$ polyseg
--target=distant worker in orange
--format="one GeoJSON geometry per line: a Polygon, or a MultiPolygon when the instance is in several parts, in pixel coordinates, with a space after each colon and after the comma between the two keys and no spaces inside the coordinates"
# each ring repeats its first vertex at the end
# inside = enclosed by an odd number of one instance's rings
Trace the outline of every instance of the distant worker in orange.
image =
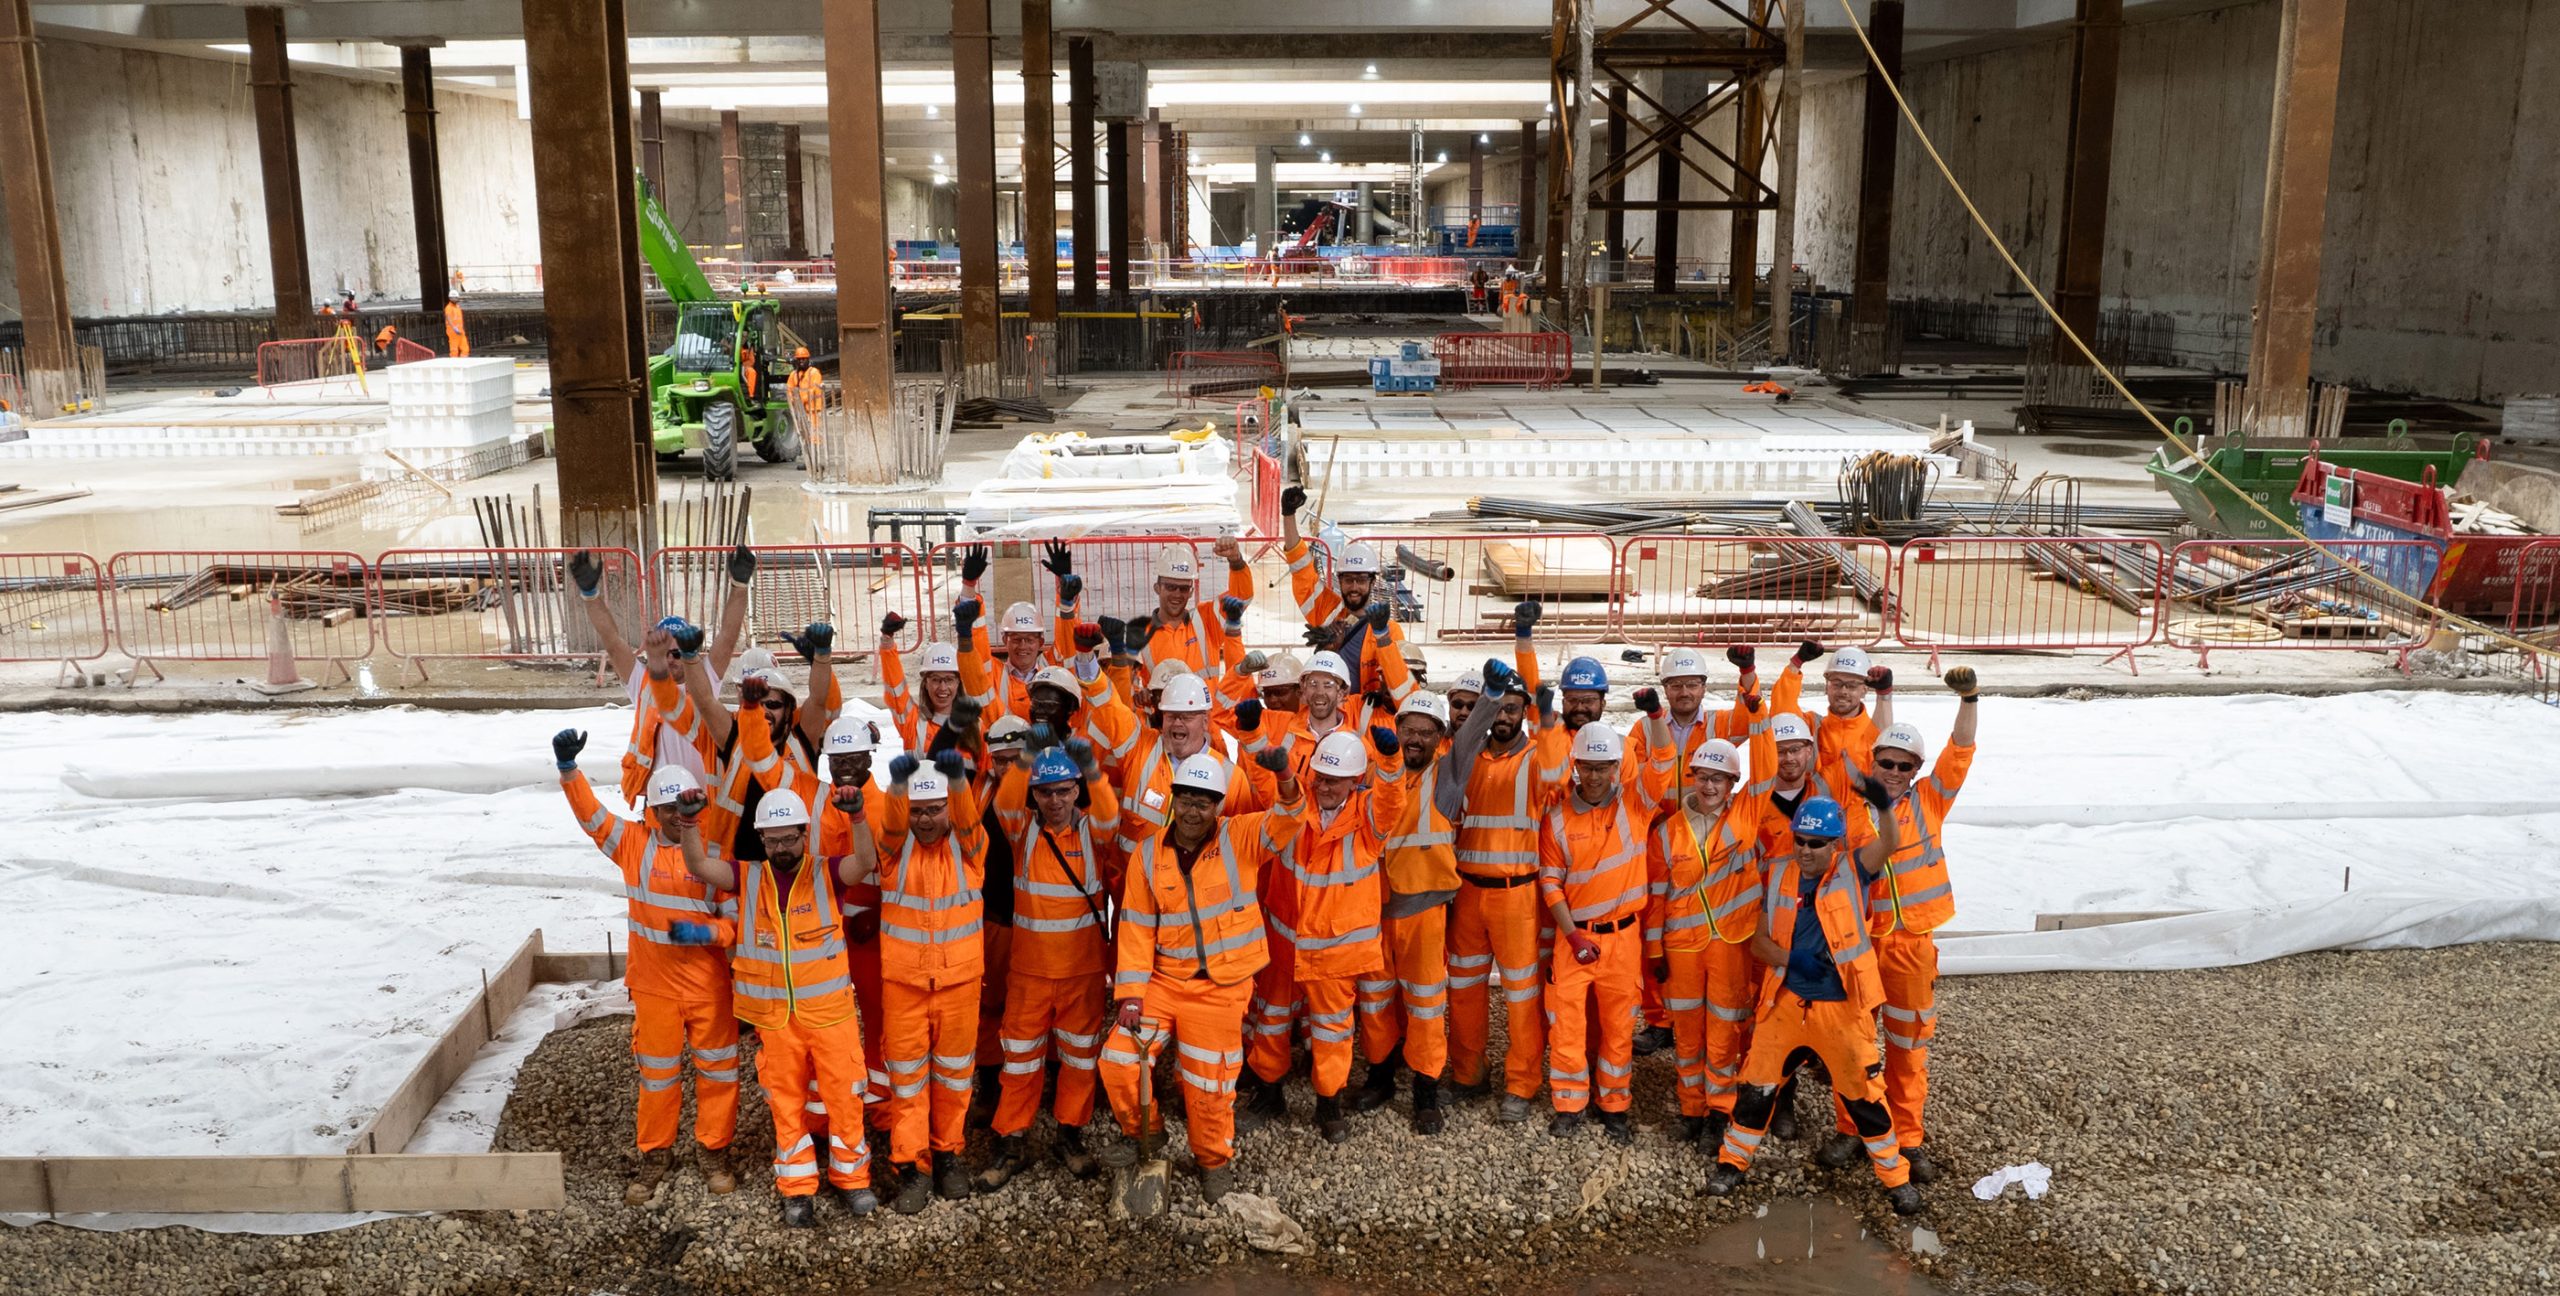
{"type": "Polygon", "coordinates": [[[809,348],[803,346],[795,348],[792,358],[793,371],[788,381],[788,392],[794,408],[802,417],[804,427],[814,426],[822,412],[824,401],[824,377],[812,361],[809,348]]]}
{"type": "Polygon", "coordinates": [[[763,377],[760,359],[755,342],[752,338],[741,338],[739,357],[740,373],[743,393],[750,403],[760,402],[762,396],[763,377]]]}
{"type": "Polygon", "coordinates": [[[472,353],[465,326],[463,310],[457,295],[449,298],[442,310],[448,355],[453,358],[467,358],[472,353]]]}
{"type": "Polygon", "coordinates": [[[386,365],[393,362],[394,348],[399,336],[395,326],[386,323],[375,335],[373,341],[375,356],[378,361],[386,365]]]}

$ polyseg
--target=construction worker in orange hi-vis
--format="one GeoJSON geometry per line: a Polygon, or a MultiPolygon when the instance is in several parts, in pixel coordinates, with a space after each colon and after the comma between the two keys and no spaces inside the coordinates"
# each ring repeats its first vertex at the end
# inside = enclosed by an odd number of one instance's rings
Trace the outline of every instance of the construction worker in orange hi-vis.
{"type": "MultiPolygon", "coordinates": [[[[1677,749],[1673,764],[1675,798],[1687,794],[1685,774],[1694,755],[1708,740],[1721,739],[1734,744],[1745,740],[1758,714],[1745,708],[1744,697],[1758,705],[1756,669],[1743,663],[1755,660],[1747,648],[1729,650],[1727,655],[1742,671],[1735,700],[1723,708],[1710,710],[1707,704],[1707,657],[1697,649],[1683,646],[1664,651],[1659,672],[1670,732],[1677,749]]],[[[1671,1017],[1663,1002],[1661,984],[1647,977],[1642,985],[1644,1026],[1635,1040],[1638,1056],[1647,1056],[1672,1043],[1671,1017]]],[[[1648,765],[1651,758],[1644,725],[1628,736],[1638,766],[1648,765]]]]}
{"type": "Polygon", "coordinates": [[[1541,1001],[1546,962],[1536,890],[1539,816],[1562,788],[1561,770],[1549,765],[1529,729],[1530,687],[1515,668],[1493,658],[1484,667],[1485,690],[1476,708],[1492,708],[1487,743],[1470,774],[1456,842],[1456,865],[1462,884],[1450,915],[1448,950],[1451,1024],[1449,1034],[1451,1083],[1462,1096],[1481,1096],[1493,1088],[1487,1069],[1488,1011],[1492,987],[1500,988],[1509,1041],[1496,1120],[1507,1124],[1526,1120],[1541,1084],[1546,1037],[1541,1001]]]}
{"type": "Polygon", "coordinates": [[[1229,796],[1230,766],[1206,752],[1185,759],[1172,775],[1170,817],[1163,829],[1150,831],[1131,854],[1118,922],[1113,992],[1117,1001],[1100,1060],[1103,1084],[1128,1142],[1112,1144],[1103,1158],[1118,1167],[1156,1156],[1164,1141],[1161,1107],[1151,1097],[1154,1064],[1167,1044],[1177,1042],[1189,1141],[1206,1201],[1214,1203],[1232,1188],[1235,1080],[1244,1063],[1243,1017],[1255,974],[1265,964],[1264,927],[1253,881],[1266,863],[1299,836],[1305,802],[1283,754],[1269,749],[1255,757],[1257,768],[1276,779],[1277,804],[1267,812],[1221,815],[1229,796]]]}
{"type": "MultiPolygon", "coordinates": [[[[891,1129],[890,1086],[882,1065],[881,1036],[882,1014],[881,952],[879,940],[879,888],[875,879],[837,889],[850,972],[859,1010],[866,1071],[864,1124],[884,1135],[891,1129]]],[[[875,844],[884,836],[885,797],[863,795],[872,784],[874,756],[881,738],[876,723],[846,715],[830,724],[821,747],[827,782],[817,809],[818,852],[826,856],[848,855],[853,851],[853,818],[866,817],[875,844]]]]}
{"type": "MultiPolygon", "coordinates": [[[[1351,623],[1371,624],[1383,616],[1387,644],[1400,648],[1404,638],[1380,589],[1382,569],[1381,557],[1371,545],[1355,541],[1332,555],[1330,573],[1318,573],[1312,548],[1301,535],[1299,514],[1308,499],[1302,486],[1285,487],[1282,498],[1283,552],[1290,574],[1292,589],[1312,645],[1367,657],[1368,651],[1351,623]]],[[[1354,679],[1354,691],[1363,693],[1388,686],[1380,663],[1366,660],[1354,679]]]]}
{"type": "MultiPolygon", "coordinates": [[[[1947,746],[1920,776],[1928,745],[1915,725],[1890,723],[1873,743],[1871,781],[1850,775],[1872,812],[1853,806],[1851,816],[1874,819],[1881,833],[1888,818],[1898,826],[1898,843],[1867,890],[1866,903],[1883,1000],[1879,1007],[1885,1048],[1882,1086],[1900,1148],[1916,1183],[1932,1183],[1941,1172],[1924,1148],[1929,1054],[1937,1023],[1933,996],[1939,956],[1933,933],[1954,917],[1955,907],[1943,844],[1946,816],[1965,781],[1974,758],[1979,707],[1977,674],[1971,666],[1949,669],[1944,680],[1960,701],[1947,746]]],[[[1856,1141],[1872,1138],[1835,1099],[1835,1135],[1817,1155],[1829,1165],[1854,1164],[1856,1141]]]]}
{"type": "Polygon", "coordinates": [[[1047,1062],[1057,1062],[1054,1148],[1061,1162],[1080,1179],[1099,1167],[1082,1138],[1093,1114],[1098,1081],[1096,1065],[1107,1006],[1112,934],[1105,915],[1123,881],[1126,858],[1117,841],[1119,803],[1091,742],[1080,737],[1058,742],[1055,729],[1035,728],[1030,763],[1007,772],[993,799],[1001,828],[1013,843],[1014,933],[999,1034],[1003,1055],[1001,1098],[990,1124],[998,1139],[994,1159],[975,1179],[978,1192],[997,1191],[1031,1164],[1026,1134],[1038,1113],[1047,1062]]]}
{"type": "Polygon", "coordinates": [[[1628,759],[1624,739],[1604,723],[1584,723],[1573,736],[1571,788],[1545,810],[1540,825],[1538,891],[1557,935],[1545,1008],[1552,1107],[1551,1134],[1568,1135],[1580,1130],[1586,1108],[1597,1105],[1601,1127],[1620,1145],[1633,1141],[1630,1119],[1633,1043],[1641,975],[1641,921],[1647,896],[1646,829],[1666,803],[1672,780],[1670,746],[1659,698],[1650,688],[1635,692],[1646,725],[1655,728],[1653,765],[1641,768],[1628,759]],[[1589,1040],[1588,1003],[1598,1005],[1598,1040],[1589,1040]]]}
{"type": "Polygon", "coordinates": [[[1867,888],[1902,842],[1896,816],[1849,813],[1828,798],[1808,797],[1790,825],[1793,850],[1773,861],[1752,954],[1771,971],[1761,996],[1733,1113],[1705,1191],[1722,1198],[1739,1188],[1768,1131],[1780,1086],[1806,1058],[1819,1060],[1859,1134],[1857,1140],[1897,1214],[1917,1214],[1923,1204],[1878,1081],[1874,1012],[1887,1002],[1876,949],[1870,939],[1867,888]]]}
{"type": "Polygon", "coordinates": [[[852,814],[854,854],[827,858],[811,854],[809,806],[793,791],[764,796],[753,815],[762,859],[736,860],[705,851],[699,831],[685,832],[681,848],[695,878],[731,896],[725,903],[738,926],[729,951],[736,1016],[758,1032],[756,1072],[775,1126],[773,1170],[785,1227],[815,1227],[814,1200],[822,1175],[855,1217],[869,1216],[879,1205],[870,1187],[870,1152],[858,1124],[848,1120],[814,1131],[807,1111],[813,1078],[818,1095],[833,1113],[858,1112],[865,1086],[861,1039],[843,935],[838,889],[870,880],[876,865],[875,843],[863,813],[852,814]]]}
{"type": "Polygon", "coordinates": [[[386,365],[393,362],[395,342],[399,339],[396,327],[386,323],[374,336],[373,345],[376,359],[386,365]]]}
{"type": "Polygon", "coordinates": [[[708,798],[692,773],[674,764],[656,772],[647,787],[643,820],[626,820],[607,812],[576,763],[587,734],[564,728],[551,739],[562,788],[584,831],[620,870],[627,898],[628,956],[625,980],[635,1011],[632,1044],[638,1071],[637,1160],[624,1193],[625,1205],[646,1206],[672,1167],[683,1098],[681,1068],[689,1047],[694,1061],[696,1163],[713,1195],[727,1194],[737,1187],[729,1156],[737,1113],[738,1035],[726,949],[735,936],[735,921],[723,915],[718,899],[685,865],[681,839],[708,798]]]}
{"type": "MultiPolygon", "coordinates": [[[[1206,681],[1219,680],[1225,668],[1228,639],[1222,597],[1197,598],[1201,584],[1200,566],[1189,543],[1171,543],[1159,549],[1152,571],[1152,588],[1159,602],[1146,616],[1127,623],[1125,644],[1142,670],[1151,670],[1161,662],[1176,661],[1206,681]]],[[[1211,554],[1223,560],[1227,569],[1226,596],[1250,605],[1257,588],[1237,540],[1229,536],[1214,541],[1211,554]]],[[[1062,600],[1061,615],[1073,615],[1062,600]]]]}
{"type": "Polygon", "coordinates": [[[959,751],[970,743],[975,716],[956,716],[930,766],[903,752],[889,763],[891,785],[883,835],[878,839],[884,1068],[892,1086],[892,1161],[904,1177],[893,1205],[902,1215],[922,1212],[936,1195],[954,1200],[970,1193],[969,1176],[959,1161],[975,1066],[984,957],[982,937],[986,847],[980,804],[959,751]]]}
{"type": "Polygon", "coordinates": [[[463,309],[458,296],[450,296],[442,309],[443,323],[449,356],[453,358],[467,358],[471,353],[470,345],[465,326],[463,309]]]}
{"type": "Polygon", "coordinates": [[[1338,731],[1315,743],[1304,767],[1312,809],[1293,847],[1277,858],[1298,895],[1294,934],[1296,988],[1309,1013],[1316,1130],[1328,1143],[1344,1143],[1351,1134],[1340,1096],[1349,1079],[1356,1028],[1368,1054],[1385,1055],[1393,1048],[1385,1012],[1393,1006],[1395,984],[1387,970],[1381,932],[1383,904],[1379,857],[1403,815],[1405,797],[1397,731],[1381,724],[1365,732],[1338,731]]]}
{"type": "Polygon", "coordinates": [[[814,426],[824,408],[824,376],[812,361],[809,349],[805,345],[794,348],[792,359],[792,372],[787,384],[789,395],[794,407],[805,420],[804,426],[814,426]]]}
{"type": "MultiPolygon", "coordinates": [[[[714,676],[726,674],[743,631],[749,591],[757,561],[752,549],[740,544],[727,559],[728,582],[715,632],[709,636],[680,617],[666,617],[644,634],[641,648],[635,651],[603,592],[607,574],[603,558],[588,549],[574,552],[564,564],[583,611],[615,675],[634,705],[632,726],[621,761],[620,790],[626,801],[638,801],[644,794],[651,771],[667,763],[679,764],[708,785],[713,750],[703,718],[677,691],[676,710],[661,712],[649,681],[674,681],[686,642],[697,652],[709,650],[709,669],[714,676]]],[[[760,669],[771,654],[751,648],[760,669]]]]}

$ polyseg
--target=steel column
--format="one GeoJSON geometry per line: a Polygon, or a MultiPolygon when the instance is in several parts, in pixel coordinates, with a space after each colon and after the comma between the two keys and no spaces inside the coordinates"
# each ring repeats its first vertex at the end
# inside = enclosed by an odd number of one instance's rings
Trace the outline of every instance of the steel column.
{"type": "Polygon", "coordinates": [[[792,124],[781,127],[782,145],[784,154],[787,233],[782,258],[788,260],[805,260],[808,256],[805,205],[806,193],[800,126],[792,124]]]}
{"type": "Polygon", "coordinates": [[[1663,142],[1656,156],[1656,195],[1654,217],[1656,250],[1653,271],[1653,291],[1666,294],[1677,291],[1677,265],[1680,243],[1681,210],[1678,204],[1682,182],[1682,137],[1676,132],[1663,142]]]}
{"type": "Polygon", "coordinates": [[[1173,134],[1167,182],[1171,190],[1171,224],[1168,234],[1168,255],[1176,260],[1188,260],[1190,253],[1190,219],[1191,209],[1189,183],[1189,132],[1176,130],[1173,134]]]}
{"type": "Polygon", "coordinates": [[[431,50],[422,44],[400,45],[404,108],[422,310],[440,312],[448,301],[449,273],[442,201],[431,50]]]}
{"type": "Polygon", "coordinates": [[[1148,159],[1149,193],[1151,200],[1149,228],[1150,256],[1162,256],[1164,247],[1171,241],[1175,221],[1173,214],[1178,188],[1173,166],[1174,148],[1174,130],[1159,120],[1152,120],[1149,124],[1154,146],[1148,159]]]}
{"type": "Polygon", "coordinates": [[[1132,208],[1132,155],[1131,138],[1135,123],[1115,120],[1106,126],[1107,218],[1111,239],[1111,261],[1109,275],[1110,300],[1114,310],[1129,309],[1132,208]]]}
{"type": "Polygon", "coordinates": [[[1276,151],[1273,146],[1263,145],[1256,148],[1256,175],[1253,196],[1254,206],[1249,218],[1250,228],[1246,231],[1254,239],[1257,250],[1268,258],[1278,249],[1278,235],[1276,169],[1276,151]]]}
{"type": "Polygon", "coordinates": [[[1784,0],[1785,24],[1785,69],[1778,106],[1778,173],[1772,254],[1770,351],[1774,357],[1787,358],[1791,349],[1794,278],[1795,221],[1799,168],[1798,136],[1803,94],[1804,56],[1804,6],[1808,0],[1784,0]]]}
{"type": "Polygon", "coordinates": [[[1001,351],[996,218],[992,35],[989,0],[951,0],[955,100],[954,119],[958,197],[957,227],[961,256],[961,349],[964,368],[963,390],[970,395],[996,395],[1001,351]]]}
{"type": "Polygon", "coordinates": [[[290,78],[283,9],[254,6],[244,10],[250,53],[250,77],[256,116],[275,305],[275,334],[278,339],[305,338],[313,333],[313,307],[290,78]]]}
{"type": "Polygon", "coordinates": [[[2346,0],[2284,0],[2273,105],[2248,383],[2261,416],[2273,415],[2286,435],[2301,435],[2308,414],[2315,318],[2323,255],[2324,221],[2332,152],[2346,0]]]}
{"type": "MultiPolygon", "coordinates": [[[[2097,344],[2121,32],[2123,0],[2079,0],[2073,40],[2073,85],[2069,127],[2069,156],[2061,202],[2062,242],[2054,303],[2065,324],[2094,350],[2097,344]]],[[[2079,362],[2068,344],[2057,339],[2055,357],[2057,361],[2079,362]]]]}
{"type": "MultiPolygon", "coordinates": [[[[1871,67],[1866,78],[1857,234],[1855,240],[1852,314],[1853,336],[1868,335],[1880,341],[1888,320],[1894,170],[1900,123],[1898,107],[1884,80],[1871,67]]],[[[1886,75],[1900,81],[1904,9],[1902,0],[1873,0],[1867,32],[1886,75]]],[[[1881,348],[1873,357],[1880,362],[1881,348]]]]}
{"type": "Polygon", "coordinates": [[[1100,231],[1095,165],[1096,93],[1092,40],[1087,36],[1069,37],[1070,122],[1070,185],[1072,210],[1073,298],[1076,309],[1089,312],[1097,307],[1097,253],[1100,231]]]}
{"type": "Polygon", "coordinates": [[[1531,272],[1536,262],[1539,224],[1539,173],[1538,122],[1525,121],[1520,124],[1520,165],[1518,189],[1518,211],[1515,237],[1516,261],[1524,275],[1531,272]]]}
{"type": "Polygon", "coordinates": [[[725,243],[732,259],[742,262],[750,259],[747,247],[747,226],[741,116],[737,110],[726,110],[719,113],[719,133],[725,221],[725,243]]]}
{"type": "Polygon", "coordinates": [[[1056,164],[1052,44],[1052,0],[1022,0],[1021,17],[1023,48],[1022,78],[1024,91],[1023,139],[1021,164],[1029,318],[1034,330],[1054,330],[1058,312],[1056,248],[1056,164]]]}
{"type": "Polygon", "coordinates": [[[638,127],[642,171],[648,182],[651,193],[661,204],[667,200],[664,154],[664,139],[661,91],[652,89],[639,92],[639,112],[638,127]]]}
{"type": "Polygon", "coordinates": [[[1373,240],[1374,232],[1373,196],[1370,182],[1362,181],[1356,185],[1356,200],[1359,206],[1355,221],[1354,236],[1359,243],[1365,246],[1373,240]]]}
{"type": "MultiPolygon", "coordinates": [[[[1622,274],[1627,258],[1624,211],[1625,183],[1623,173],[1611,180],[1607,189],[1612,202],[1603,215],[1604,239],[1607,261],[1606,278],[1613,283],[1622,274]]],[[[1621,84],[1611,87],[1608,103],[1607,146],[1610,157],[1622,156],[1626,150],[1628,99],[1627,86],[1621,84]]]]}
{"type": "Polygon", "coordinates": [[[653,549],[656,472],[645,378],[646,343],[639,262],[626,27],[623,0],[524,0],[532,143],[549,344],[548,348],[563,544],[653,549]]]}
{"type": "Polygon", "coordinates": [[[1482,134],[1469,135],[1468,150],[1468,213],[1470,222],[1482,222],[1484,202],[1484,156],[1482,134]]]}
{"type": "Polygon", "coordinates": [[[895,462],[892,383],[890,257],[893,249],[886,230],[877,0],[830,0],[822,8],[834,233],[832,250],[837,274],[837,354],[845,435],[871,438],[882,462],[895,462]]]}
{"type": "MultiPolygon", "coordinates": [[[[1735,161],[1737,194],[1758,189],[1767,124],[1765,99],[1766,65],[1744,72],[1738,104],[1735,161]]],[[[1734,322],[1737,328],[1747,327],[1756,317],[1757,265],[1759,257],[1759,210],[1738,207],[1730,212],[1729,271],[1734,322]]],[[[1753,25],[1745,28],[1745,43],[1763,47],[1765,26],[1769,17],[1769,0],[1753,0],[1750,9],[1753,25]]]]}
{"type": "Polygon", "coordinates": [[[23,338],[24,377],[32,412],[49,413],[75,402],[82,393],[77,350],[62,255],[60,218],[55,193],[38,48],[29,0],[7,0],[6,51],[0,51],[0,188],[5,190],[23,338]]]}

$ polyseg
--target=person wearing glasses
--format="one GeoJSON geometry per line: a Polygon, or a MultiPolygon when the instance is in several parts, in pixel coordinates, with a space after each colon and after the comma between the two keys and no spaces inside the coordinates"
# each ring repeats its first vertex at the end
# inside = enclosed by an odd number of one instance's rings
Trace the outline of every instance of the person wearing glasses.
{"type": "MultiPolygon", "coordinates": [[[[1828,797],[1810,797],[1800,806],[1790,827],[1794,851],[1772,862],[1760,929],[1749,941],[1752,955],[1776,971],[1765,983],[1749,1050],[1739,1075],[1740,1090],[1705,1192],[1721,1199],[1739,1188],[1770,1126],[1780,1088],[1808,1056],[1818,1058],[1828,1072],[1896,1214],[1913,1215],[1923,1207],[1885,1102],[1874,1038],[1874,1013],[1887,1002],[1877,946],[1870,938],[1868,890],[1902,842],[1899,815],[1850,815],[1828,797]]],[[[1882,787],[1871,784],[1871,803],[1883,801],[1882,787]]]]}

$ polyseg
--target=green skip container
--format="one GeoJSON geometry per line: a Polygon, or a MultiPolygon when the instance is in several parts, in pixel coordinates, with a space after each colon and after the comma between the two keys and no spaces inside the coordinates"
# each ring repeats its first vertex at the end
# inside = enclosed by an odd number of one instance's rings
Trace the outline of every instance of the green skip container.
{"type": "MultiPolygon", "coordinates": [[[[2289,444],[2279,448],[2249,448],[2237,434],[2223,437],[2203,462],[2178,455],[2174,446],[2162,445],[2145,467],[2175,500],[2202,534],[2243,539],[2279,539],[2287,536],[2272,519],[2250,507],[2243,493],[2289,524],[2295,520],[2294,489],[2312,449],[2308,444],[2289,444]],[[2240,489],[2236,490],[2206,472],[2205,462],[2240,489]]],[[[2432,468],[2437,482],[2455,483],[2478,449],[2478,438],[2468,431],[2455,435],[2449,450],[2422,450],[2407,433],[2405,422],[2395,419],[2379,449],[2357,448],[2356,442],[2334,442],[2317,447],[2323,464],[2417,482],[2432,468]]],[[[2176,421],[2180,438],[2195,445],[2190,419],[2176,421]]]]}

